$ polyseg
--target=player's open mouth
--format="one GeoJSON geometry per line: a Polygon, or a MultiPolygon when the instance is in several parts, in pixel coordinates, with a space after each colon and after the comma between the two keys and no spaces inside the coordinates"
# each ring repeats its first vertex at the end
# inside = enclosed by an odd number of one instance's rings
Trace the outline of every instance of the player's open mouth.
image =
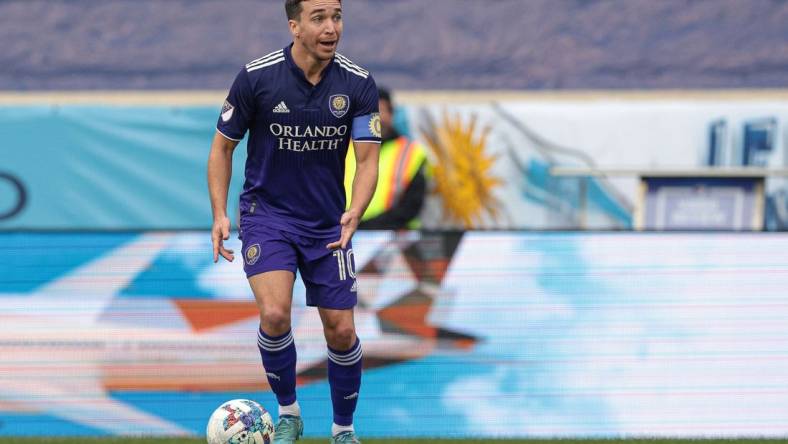
{"type": "Polygon", "coordinates": [[[327,42],[319,42],[319,45],[324,48],[327,49],[334,49],[335,47],[337,42],[335,41],[329,41],[327,42]]]}

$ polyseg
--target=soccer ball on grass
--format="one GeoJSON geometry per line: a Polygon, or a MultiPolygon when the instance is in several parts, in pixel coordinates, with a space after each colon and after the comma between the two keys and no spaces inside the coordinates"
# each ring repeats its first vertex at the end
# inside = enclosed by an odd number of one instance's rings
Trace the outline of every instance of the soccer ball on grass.
{"type": "Polygon", "coordinates": [[[251,400],[235,399],[224,403],[214,411],[209,420],[207,428],[207,444],[269,444],[273,441],[274,433],[274,426],[272,418],[269,412],[259,404],[251,400]]]}

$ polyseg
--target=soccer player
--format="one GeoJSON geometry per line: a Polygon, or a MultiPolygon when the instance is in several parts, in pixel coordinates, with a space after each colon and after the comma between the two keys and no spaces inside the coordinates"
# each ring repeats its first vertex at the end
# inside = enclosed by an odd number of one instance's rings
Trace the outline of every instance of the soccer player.
{"type": "Polygon", "coordinates": [[[291,330],[292,290],[297,269],[306,285],[307,304],[318,308],[328,348],[328,377],[333,407],[332,443],[358,443],[352,422],[359,394],[362,365],[362,347],[355,331],[353,312],[357,299],[351,238],[373,194],[377,182],[380,133],[377,86],[368,72],[336,51],[343,29],[341,0],[285,0],[285,7],[293,43],[247,64],[235,78],[221,112],[208,161],[208,181],[214,220],[212,234],[214,259],[234,260],[234,252],[225,248],[222,241],[229,239],[230,222],[225,212],[233,149],[249,130],[244,189],[240,201],[240,232],[244,269],[261,313],[258,344],[267,378],[280,406],[274,443],[293,443],[303,434],[303,423],[296,395],[296,351],[291,330]],[[357,166],[349,209],[345,211],[344,169],[345,157],[351,136],[354,143],[357,166]]]}

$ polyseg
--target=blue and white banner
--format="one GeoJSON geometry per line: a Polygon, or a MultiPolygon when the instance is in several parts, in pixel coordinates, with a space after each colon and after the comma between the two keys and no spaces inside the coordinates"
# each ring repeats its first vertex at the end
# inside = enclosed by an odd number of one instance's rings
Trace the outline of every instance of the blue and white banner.
{"type": "MultiPolygon", "coordinates": [[[[0,108],[0,135],[3,141],[0,154],[0,229],[157,229],[210,227],[212,219],[206,179],[206,168],[209,150],[220,105],[216,107],[21,106],[0,108]]],[[[234,215],[242,183],[245,147],[243,142],[235,151],[233,169],[236,173],[230,188],[228,214],[234,215]]]]}
{"type": "MultiPolygon", "coordinates": [[[[354,238],[358,286],[357,328],[364,345],[365,370],[355,423],[361,437],[618,437],[622,436],[705,437],[782,437],[788,435],[788,291],[788,236],[757,234],[535,234],[513,233],[393,234],[363,231],[354,238]]],[[[239,262],[213,264],[208,232],[140,234],[0,234],[0,248],[10,260],[0,261],[0,435],[202,435],[211,411],[228,399],[251,398],[276,411],[276,400],[267,385],[256,344],[259,316],[239,262]]],[[[299,279],[295,287],[293,334],[298,351],[298,394],[309,437],[325,437],[331,428],[331,404],[325,369],[327,354],[318,312],[305,306],[305,289],[299,279]]]]}
{"type": "MultiPolygon", "coordinates": [[[[426,229],[455,229],[464,227],[447,214],[446,193],[479,209],[496,207],[495,217],[476,217],[475,228],[514,229],[582,229],[631,230],[640,193],[638,177],[564,177],[553,174],[552,167],[655,169],[737,167],[788,168],[786,130],[788,107],[785,102],[761,97],[701,101],[681,96],[595,96],[594,101],[581,95],[539,100],[498,95],[482,100],[477,96],[432,95],[428,102],[414,95],[402,97],[405,105],[395,115],[400,130],[427,145],[434,172],[429,181],[426,202],[420,218],[426,229]],[[474,183],[486,184],[482,196],[463,194],[477,189],[474,183]],[[482,177],[451,183],[456,174],[467,179],[472,171],[482,177]],[[439,160],[435,143],[451,155],[439,160]],[[488,165],[484,168],[463,170],[463,165],[488,165]],[[454,171],[440,171],[453,163],[457,162],[454,171]]],[[[206,182],[207,157],[222,99],[214,106],[0,106],[0,229],[143,229],[208,228],[212,222],[206,182]]],[[[765,202],[757,207],[768,230],[788,230],[788,184],[784,178],[770,177],[766,179],[765,202]]],[[[236,148],[227,212],[234,220],[244,172],[245,143],[236,148]]]]}

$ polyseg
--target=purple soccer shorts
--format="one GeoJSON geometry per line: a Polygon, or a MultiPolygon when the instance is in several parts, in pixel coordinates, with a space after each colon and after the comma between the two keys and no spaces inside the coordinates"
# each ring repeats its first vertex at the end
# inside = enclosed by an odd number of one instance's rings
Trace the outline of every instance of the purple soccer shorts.
{"type": "Polygon", "coordinates": [[[346,249],[329,250],[325,246],[338,238],[315,238],[287,232],[251,223],[245,223],[239,236],[242,242],[242,258],[244,262],[244,270],[248,278],[254,275],[276,270],[285,270],[295,273],[297,269],[305,285],[307,305],[332,309],[348,309],[354,307],[357,302],[355,266],[351,242],[346,249]]]}

